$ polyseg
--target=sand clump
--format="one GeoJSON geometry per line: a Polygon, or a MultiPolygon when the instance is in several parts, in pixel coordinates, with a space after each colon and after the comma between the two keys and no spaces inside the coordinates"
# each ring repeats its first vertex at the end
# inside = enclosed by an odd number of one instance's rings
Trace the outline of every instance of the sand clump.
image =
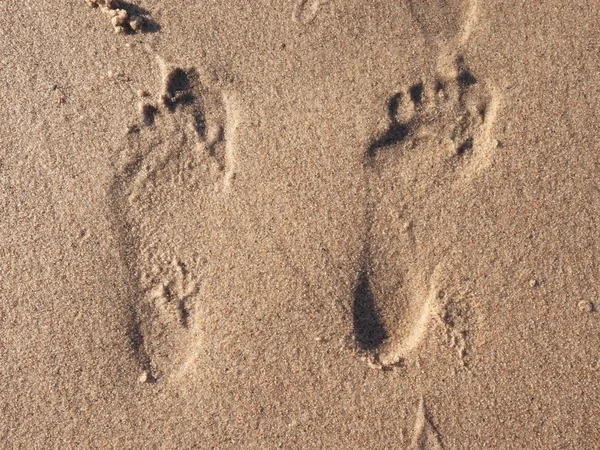
{"type": "Polygon", "coordinates": [[[110,20],[115,33],[119,34],[129,32],[136,32],[142,30],[144,25],[144,19],[142,16],[134,15],[130,15],[126,9],[120,8],[118,2],[114,0],[86,0],[89,6],[100,9],[110,20]]]}
{"type": "Polygon", "coordinates": [[[583,300],[578,303],[578,307],[580,311],[585,312],[593,312],[594,310],[594,305],[591,301],[585,300],[583,300]]]}

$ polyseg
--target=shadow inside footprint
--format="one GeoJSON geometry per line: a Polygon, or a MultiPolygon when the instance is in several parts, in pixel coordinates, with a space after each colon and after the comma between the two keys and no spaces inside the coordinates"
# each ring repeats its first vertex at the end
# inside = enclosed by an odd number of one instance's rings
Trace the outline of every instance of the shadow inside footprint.
{"type": "Polygon", "coordinates": [[[355,339],[359,349],[369,351],[377,350],[388,337],[387,331],[379,314],[376,308],[374,296],[372,291],[367,268],[362,268],[358,280],[354,293],[353,312],[353,319],[355,339]]]}
{"type": "Polygon", "coordinates": [[[192,91],[194,74],[193,71],[187,71],[177,68],[168,74],[166,81],[166,92],[163,98],[164,103],[172,113],[178,105],[186,105],[193,104],[196,98],[192,91]]]}
{"type": "Polygon", "coordinates": [[[473,85],[477,84],[477,79],[467,67],[463,56],[457,56],[456,62],[458,70],[458,74],[457,81],[461,88],[466,88],[473,85]]]}
{"type": "Polygon", "coordinates": [[[179,106],[183,107],[188,106],[193,117],[196,131],[202,138],[206,138],[206,119],[204,113],[204,107],[202,99],[194,91],[198,83],[198,73],[194,70],[185,70],[177,68],[168,74],[165,81],[166,85],[165,93],[163,96],[163,104],[172,112],[179,106]]]}
{"type": "MultiPolygon", "coordinates": [[[[380,149],[393,146],[405,140],[409,134],[410,130],[409,125],[398,121],[397,119],[397,115],[401,100],[401,94],[393,95],[388,102],[388,111],[389,127],[380,137],[371,142],[371,143],[367,149],[366,155],[370,164],[380,149]]],[[[422,94],[422,85],[420,90],[411,91],[411,97],[419,96],[419,101],[422,94]]]]}

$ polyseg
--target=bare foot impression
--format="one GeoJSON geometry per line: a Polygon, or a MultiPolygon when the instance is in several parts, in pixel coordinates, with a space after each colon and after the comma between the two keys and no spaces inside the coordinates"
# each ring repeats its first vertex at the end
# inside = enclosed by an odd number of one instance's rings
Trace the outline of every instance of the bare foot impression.
{"type": "Polygon", "coordinates": [[[297,23],[303,25],[307,25],[311,23],[316,17],[321,7],[330,0],[297,0],[293,11],[292,20],[297,23]]]}
{"type": "MultiPolygon", "coordinates": [[[[492,128],[499,103],[493,89],[471,72],[462,54],[465,31],[461,30],[456,42],[456,50],[450,54],[442,43],[432,46],[441,53],[435,76],[419,80],[390,96],[387,106],[387,123],[373,138],[364,155],[364,168],[367,188],[366,209],[366,228],[361,269],[354,294],[354,333],[357,346],[374,366],[384,368],[400,364],[415,350],[423,339],[430,319],[440,312],[439,308],[443,301],[444,255],[452,246],[444,240],[443,225],[436,224],[441,209],[460,195],[460,191],[492,164],[497,145],[492,136],[492,128]]],[[[445,2],[432,1],[411,5],[418,19],[427,24],[427,8],[437,8],[445,2]]],[[[467,13],[469,33],[474,17],[467,13]]],[[[428,37],[440,34],[433,30],[425,30],[428,37]]],[[[439,17],[446,17],[443,11],[437,11],[439,17]]]]}
{"type": "Polygon", "coordinates": [[[196,319],[200,313],[204,269],[207,259],[208,231],[204,229],[213,224],[210,205],[224,201],[233,186],[236,168],[233,140],[238,121],[236,111],[231,98],[212,86],[210,78],[194,68],[183,68],[169,64],[158,58],[163,80],[162,91],[154,98],[142,91],[139,107],[141,122],[130,127],[127,147],[121,156],[120,168],[113,185],[112,200],[122,252],[130,274],[133,322],[131,326],[131,341],[144,371],[141,378],[152,381],[179,373],[186,367],[202,339],[196,319]]]}

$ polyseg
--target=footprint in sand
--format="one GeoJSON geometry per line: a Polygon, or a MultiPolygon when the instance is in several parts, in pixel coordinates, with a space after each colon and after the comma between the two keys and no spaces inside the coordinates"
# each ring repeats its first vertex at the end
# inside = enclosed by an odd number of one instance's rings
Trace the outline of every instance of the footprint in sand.
{"type": "Polygon", "coordinates": [[[374,367],[382,368],[400,364],[421,344],[431,318],[442,315],[440,309],[445,302],[443,281],[449,273],[444,267],[444,255],[453,248],[444,238],[444,224],[440,222],[440,211],[460,197],[460,191],[492,164],[498,145],[492,136],[492,128],[498,109],[497,96],[492,88],[479,80],[468,68],[463,57],[456,51],[452,66],[446,61],[450,54],[444,49],[443,75],[421,80],[392,95],[387,102],[387,121],[364,152],[364,167],[367,187],[366,210],[366,227],[362,263],[354,295],[354,331],[356,344],[374,367]]]}
{"type": "Polygon", "coordinates": [[[428,412],[425,406],[425,402],[423,397],[421,397],[418,405],[411,443],[407,450],[444,450],[440,436],[437,430],[430,420],[428,412]]]}
{"type": "Polygon", "coordinates": [[[292,17],[293,21],[302,25],[307,25],[311,23],[316,17],[319,11],[320,7],[330,0],[297,0],[293,13],[292,17]]]}
{"type": "Polygon", "coordinates": [[[180,373],[193,357],[203,336],[196,320],[202,309],[201,297],[206,265],[210,251],[211,224],[215,223],[212,205],[225,202],[233,186],[236,170],[233,140],[238,121],[235,107],[230,97],[211,87],[211,80],[195,68],[185,69],[165,63],[159,58],[163,82],[162,92],[153,100],[144,92],[139,108],[142,119],[140,124],[130,127],[127,146],[121,157],[120,167],[111,191],[112,201],[123,258],[129,271],[132,312],[131,340],[144,372],[142,379],[152,381],[180,373]]]}
{"type": "Polygon", "coordinates": [[[461,54],[468,42],[477,22],[479,11],[479,0],[409,0],[408,4],[411,15],[421,31],[421,35],[430,52],[435,57],[431,60],[436,62],[438,72],[444,72],[448,65],[452,67],[456,55],[461,54]]]}

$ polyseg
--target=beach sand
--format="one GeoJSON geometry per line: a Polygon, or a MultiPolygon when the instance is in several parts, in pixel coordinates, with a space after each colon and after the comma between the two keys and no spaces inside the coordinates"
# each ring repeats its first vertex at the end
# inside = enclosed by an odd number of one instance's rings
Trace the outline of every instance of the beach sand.
{"type": "Polygon", "coordinates": [[[303,0],[168,2],[160,0],[96,1],[0,0],[0,26],[0,430],[0,448],[228,449],[600,449],[600,144],[600,18],[596,2],[535,2],[463,0],[303,0]]]}

